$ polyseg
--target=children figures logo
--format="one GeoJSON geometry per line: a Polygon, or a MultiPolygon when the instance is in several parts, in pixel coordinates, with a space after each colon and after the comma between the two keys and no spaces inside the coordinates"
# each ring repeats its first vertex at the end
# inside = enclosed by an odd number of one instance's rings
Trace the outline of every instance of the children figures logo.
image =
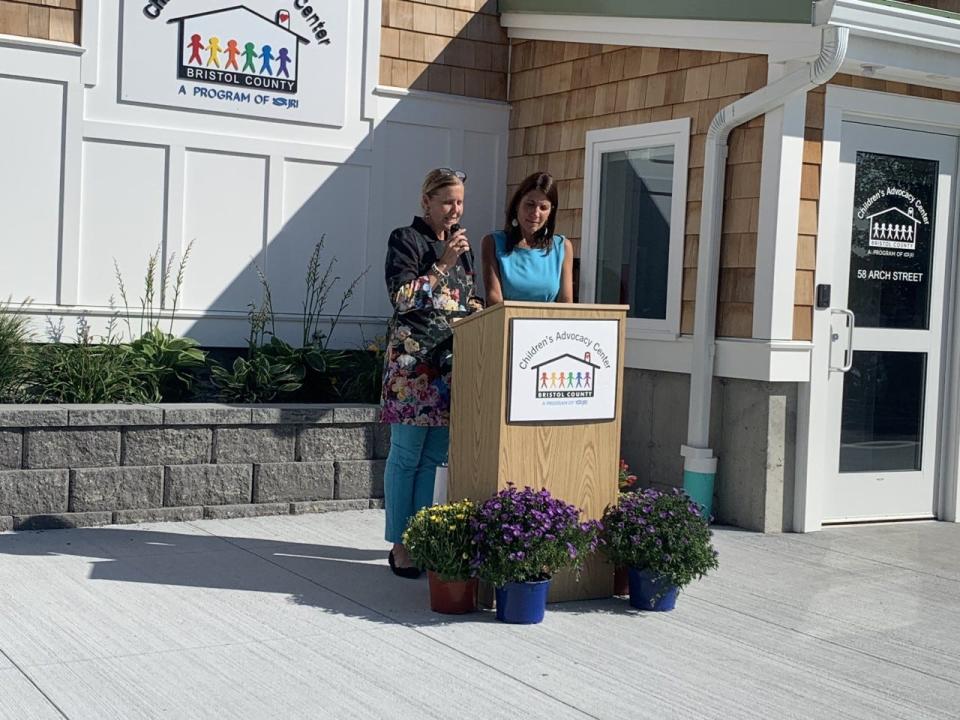
{"type": "Polygon", "coordinates": [[[868,243],[870,247],[893,249],[904,251],[916,251],[918,236],[922,225],[929,225],[929,216],[923,202],[910,192],[901,188],[889,186],[871,195],[860,207],[857,213],[858,220],[869,220],[868,243]],[[876,202],[887,198],[893,198],[892,203],[885,209],[870,213],[876,202]],[[897,206],[906,204],[906,209],[897,206]]]}
{"type": "Polygon", "coordinates": [[[915,251],[919,220],[914,214],[914,207],[909,207],[905,213],[901,208],[892,207],[885,210],[867,216],[870,222],[869,235],[869,246],[874,247],[894,248],[915,251]]]}
{"type": "Polygon", "coordinates": [[[243,6],[229,8],[175,18],[167,22],[179,24],[179,46],[177,56],[178,79],[206,82],[252,89],[293,94],[297,94],[299,47],[310,43],[308,39],[290,30],[290,13],[286,10],[278,10],[275,22],[243,6]]]}
{"type": "Polygon", "coordinates": [[[536,398],[593,398],[596,382],[596,374],[600,366],[591,362],[590,352],[586,352],[582,359],[566,353],[532,367],[536,380],[536,398]]]}

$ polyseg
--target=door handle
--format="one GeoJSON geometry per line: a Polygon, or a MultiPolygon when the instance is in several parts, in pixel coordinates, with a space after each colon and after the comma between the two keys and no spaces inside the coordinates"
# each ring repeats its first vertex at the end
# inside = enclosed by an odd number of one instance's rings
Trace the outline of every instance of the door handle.
{"type": "MultiPolygon", "coordinates": [[[[831,315],[842,315],[846,317],[847,331],[847,346],[844,352],[845,361],[843,365],[839,367],[830,365],[829,370],[844,373],[848,372],[852,367],[853,361],[853,339],[855,324],[855,315],[851,310],[843,308],[831,308],[831,315]]],[[[839,335],[833,331],[831,326],[831,343],[839,339],[839,335]]]]}

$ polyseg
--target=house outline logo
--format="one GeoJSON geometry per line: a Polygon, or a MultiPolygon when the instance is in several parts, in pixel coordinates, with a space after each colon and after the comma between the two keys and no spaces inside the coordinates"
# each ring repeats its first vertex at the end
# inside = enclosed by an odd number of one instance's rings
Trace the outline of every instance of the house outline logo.
{"type": "Polygon", "coordinates": [[[297,94],[300,44],[310,45],[309,39],[293,31],[280,20],[285,12],[289,22],[290,12],[285,10],[277,11],[277,22],[243,5],[234,6],[172,18],[167,23],[178,23],[177,79],[198,82],[206,82],[255,90],[297,94]]]}
{"type": "Polygon", "coordinates": [[[920,221],[914,212],[914,208],[910,207],[905,211],[897,207],[891,207],[866,216],[869,221],[869,246],[905,250],[915,250],[920,221]]]}
{"type": "Polygon", "coordinates": [[[601,366],[592,362],[590,352],[585,352],[583,359],[567,352],[533,366],[528,371],[533,373],[535,384],[535,398],[540,399],[571,398],[593,398],[596,385],[596,375],[601,366]]]}

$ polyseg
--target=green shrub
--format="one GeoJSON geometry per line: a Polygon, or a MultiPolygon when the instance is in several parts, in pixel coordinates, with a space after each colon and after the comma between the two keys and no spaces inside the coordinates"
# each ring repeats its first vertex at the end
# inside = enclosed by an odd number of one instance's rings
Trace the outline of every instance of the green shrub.
{"type": "MultiPolygon", "coordinates": [[[[230,369],[215,363],[211,368],[211,379],[217,388],[219,399],[229,402],[244,402],[259,403],[272,401],[282,394],[293,393],[302,386],[304,369],[288,357],[284,359],[277,359],[285,354],[275,348],[269,352],[267,348],[251,347],[246,358],[236,357],[230,369]]],[[[283,343],[276,338],[271,338],[271,345],[283,343]]]]}
{"type": "Polygon", "coordinates": [[[119,343],[113,332],[113,321],[108,328],[107,335],[96,342],[85,319],[81,316],[77,325],[77,340],[75,344],[55,342],[35,346],[26,376],[27,395],[31,401],[43,403],[92,403],[147,402],[154,400],[154,388],[149,371],[129,346],[119,343]]]}
{"type": "Polygon", "coordinates": [[[340,351],[339,356],[336,360],[336,375],[332,380],[336,399],[343,402],[376,403],[380,401],[382,386],[383,366],[385,355],[385,349],[382,337],[367,344],[366,349],[340,351]]]}
{"type": "MultiPolygon", "coordinates": [[[[0,303],[0,402],[16,400],[24,383],[29,361],[28,344],[30,340],[27,317],[12,311],[9,298],[6,303],[0,303]]],[[[20,307],[27,305],[26,300],[20,307]]]]}
{"type": "Polygon", "coordinates": [[[179,401],[193,398],[194,372],[206,365],[206,352],[200,349],[197,342],[190,338],[177,338],[172,333],[177,308],[181,295],[186,265],[193,245],[191,240],[179,262],[174,280],[170,285],[174,264],[174,254],[169,255],[161,271],[159,249],[149,256],[144,277],[144,293],[140,299],[140,314],[139,337],[134,339],[130,308],[125,286],[118,264],[114,259],[115,274],[124,308],[128,335],[131,339],[129,349],[136,357],[136,362],[143,366],[152,401],[179,401]],[[172,289],[172,296],[168,332],[160,329],[161,311],[156,305],[158,287],[161,305],[165,304],[172,289]],[[159,286],[157,275],[160,271],[159,286]]]}
{"type": "Polygon", "coordinates": [[[198,347],[197,342],[190,338],[178,338],[155,327],[129,344],[129,349],[143,369],[155,401],[180,401],[192,398],[194,380],[193,370],[205,367],[206,353],[198,347]]]}
{"type": "Polygon", "coordinates": [[[342,399],[341,387],[365,389],[369,383],[369,370],[362,368],[356,374],[348,364],[350,353],[328,349],[331,336],[366,270],[359,274],[342,294],[337,312],[330,318],[329,333],[320,329],[322,314],[333,286],[341,277],[333,275],[335,257],[323,268],[319,259],[324,241],[322,237],[315,246],[308,261],[305,282],[305,296],[302,306],[301,347],[294,347],[276,336],[276,322],[269,283],[259,267],[257,272],[263,293],[261,304],[250,303],[248,309],[249,332],[246,357],[237,358],[229,369],[215,362],[211,367],[211,378],[220,399],[233,402],[263,402],[275,400],[310,402],[328,402],[342,399]],[[350,383],[343,382],[349,376],[350,383]]]}

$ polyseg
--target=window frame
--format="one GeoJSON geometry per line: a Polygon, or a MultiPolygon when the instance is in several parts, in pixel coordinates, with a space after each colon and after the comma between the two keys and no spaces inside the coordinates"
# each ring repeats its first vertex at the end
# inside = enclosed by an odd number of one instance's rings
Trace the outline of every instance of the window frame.
{"type": "Polygon", "coordinates": [[[627,317],[627,338],[652,338],[679,337],[682,301],[683,260],[687,209],[687,182],[689,170],[690,117],[672,120],[590,131],[586,132],[580,279],[579,283],[580,301],[588,303],[596,302],[596,279],[597,269],[601,175],[603,154],[672,145],[674,152],[674,164],[667,279],[666,318],[662,319],[638,318],[627,317]]]}

